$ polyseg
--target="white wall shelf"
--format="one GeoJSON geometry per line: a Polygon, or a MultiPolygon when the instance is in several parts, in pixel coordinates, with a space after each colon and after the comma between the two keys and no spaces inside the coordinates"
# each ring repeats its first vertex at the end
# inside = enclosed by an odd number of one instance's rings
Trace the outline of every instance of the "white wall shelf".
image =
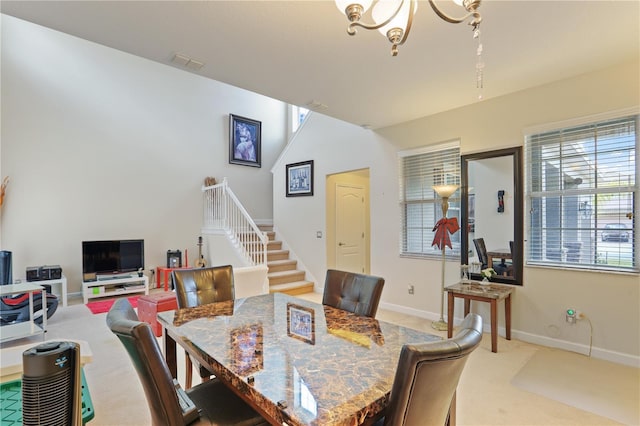
{"type": "Polygon", "coordinates": [[[89,299],[108,297],[112,297],[129,294],[140,293],[149,294],[149,282],[147,276],[138,277],[137,275],[126,276],[126,277],[99,279],[92,281],[82,281],[84,304],[88,303],[89,299]]]}

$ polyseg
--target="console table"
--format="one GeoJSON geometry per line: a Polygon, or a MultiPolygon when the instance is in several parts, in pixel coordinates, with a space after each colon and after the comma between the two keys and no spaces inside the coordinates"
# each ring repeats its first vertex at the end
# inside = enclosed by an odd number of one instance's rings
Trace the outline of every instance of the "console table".
{"type": "Polygon", "coordinates": [[[464,317],[470,312],[470,304],[472,300],[490,303],[491,309],[490,319],[491,325],[491,351],[497,353],[497,303],[500,299],[505,301],[505,336],[507,340],[511,340],[511,295],[514,290],[513,286],[493,284],[481,284],[477,282],[470,283],[460,283],[444,288],[448,293],[448,308],[447,312],[448,330],[448,337],[451,338],[453,334],[454,304],[455,297],[464,299],[464,317]]]}

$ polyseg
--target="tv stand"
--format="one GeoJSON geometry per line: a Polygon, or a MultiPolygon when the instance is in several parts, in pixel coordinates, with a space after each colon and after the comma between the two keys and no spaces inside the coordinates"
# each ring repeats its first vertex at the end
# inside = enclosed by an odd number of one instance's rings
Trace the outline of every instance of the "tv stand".
{"type": "Polygon", "coordinates": [[[130,275],[108,276],[96,277],[97,279],[93,281],[82,281],[84,304],[88,303],[89,299],[118,296],[135,293],[140,293],[149,294],[148,276],[138,277],[136,273],[130,275]]]}

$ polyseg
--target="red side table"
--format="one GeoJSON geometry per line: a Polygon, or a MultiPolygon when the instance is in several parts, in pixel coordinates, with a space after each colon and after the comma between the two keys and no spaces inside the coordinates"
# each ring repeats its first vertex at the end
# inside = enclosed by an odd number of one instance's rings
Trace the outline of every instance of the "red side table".
{"type": "Polygon", "coordinates": [[[155,335],[159,338],[162,334],[162,327],[157,320],[157,314],[164,311],[175,310],[177,309],[177,300],[174,292],[161,292],[140,296],[138,299],[138,316],[140,320],[149,323],[154,331],[155,335]]]}
{"type": "Polygon", "coordinates": [[[156,274],[157,282],[156,280],[157,287],[155,288],[160,288],[162,283],[161,284],[161,279],[160,277],[162,273],[164,276],[164,290],[167,291],[169,290],[169,279],[171,271],[175,270],[184,269],[188,269],[191,267],[185,266],[183,267],[177,268],[157,267],[156,274]]]}
{"type": "Polygon", "coordinates": [[[165,292],[168,291],[169,279],[171,271],[178,269],[186,269],[190,268],[188,264],[188,258],[187,251],[185,248],[185,265],[177,268],[163,267],[158,266],[156,269],[156,288],[160,288],[162,283],[161,280],[161,274],[165,275],[164,276],[164,288],[165,292]]]}

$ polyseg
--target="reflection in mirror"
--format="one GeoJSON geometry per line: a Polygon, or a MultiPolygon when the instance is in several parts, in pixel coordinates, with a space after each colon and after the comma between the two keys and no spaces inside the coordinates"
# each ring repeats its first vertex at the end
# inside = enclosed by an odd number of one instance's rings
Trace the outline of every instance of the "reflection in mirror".
{"type": "Polygon", "coordinates": [[[490,281],[522,285],[522,225],[523,221],[522,204],[521,147],[507,149],[466,155],[462,156],[462,190],[461,265],[468,265],[469,274],[472,279],[479,280],[483,278],[481,271],[490,267],[496,272],[490,281]]]}

